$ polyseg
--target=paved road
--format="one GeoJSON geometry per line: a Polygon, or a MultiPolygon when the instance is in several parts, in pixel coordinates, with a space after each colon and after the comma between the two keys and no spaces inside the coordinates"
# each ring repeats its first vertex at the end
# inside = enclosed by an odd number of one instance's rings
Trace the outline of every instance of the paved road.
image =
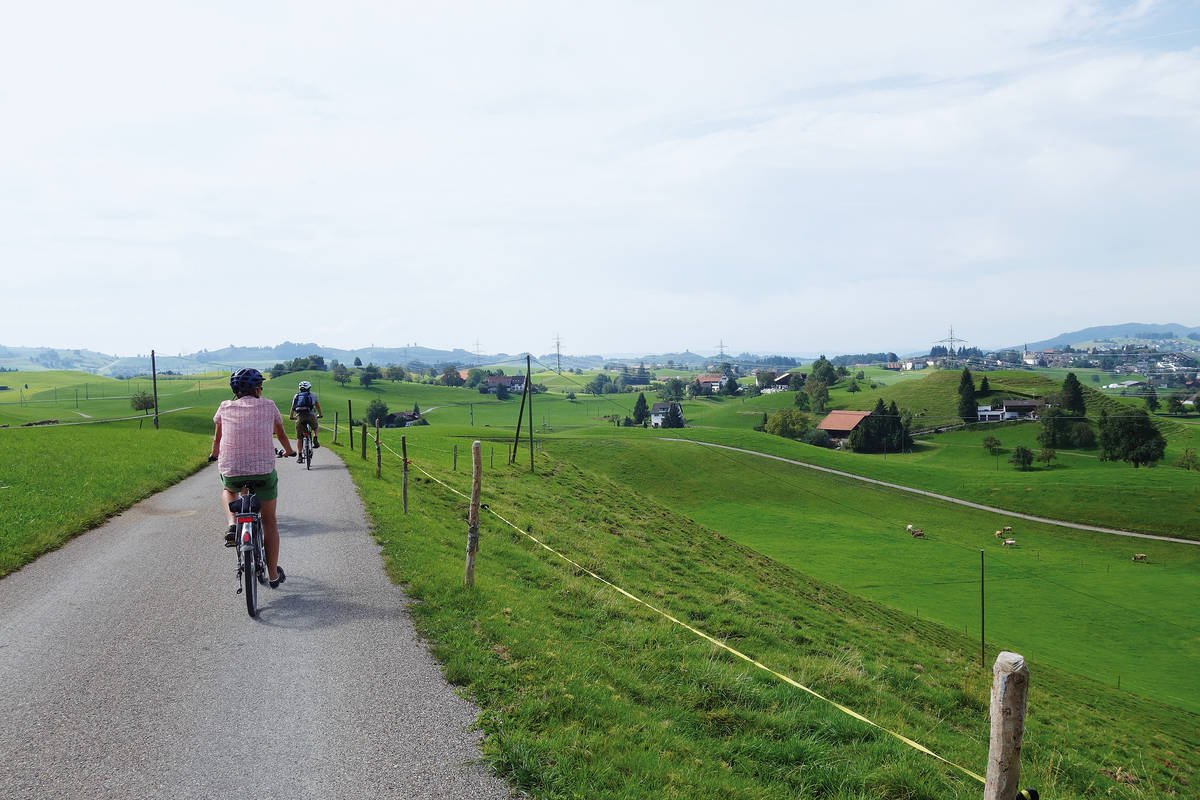
{"type": "Polygon", "coordinates": [[[870,478],[847,472],[747,449],[694,440],[668,437],[659,437],[663,441],[682,442],[709,447],[734,451],[780,461],[790,464],[843,477],[941,500],[1010,517],[1070,528],[1118,535],[1136,538],[1156,540],[1191,545],[1200,545],[1200,541],[1123,530],[1046,518],[968,501],[949,496],[870,478]]]}
{"type": "Polygon", "coordinates": [[[478,734],[470,729],[479,711],[452,692],[412,629],[403,593],[387,579],[347,472],[334,455],[318,449],[313,470],[306,472],[293,461],[280,461],[282,554],[287,580],[278,591],[262,588],[260,620],[249,619],[235,585],[235,556],[222,546],[217,474],[211,467],[0,581],[0,798],[506,798],[510,789],[479,762],[478,734]]]}

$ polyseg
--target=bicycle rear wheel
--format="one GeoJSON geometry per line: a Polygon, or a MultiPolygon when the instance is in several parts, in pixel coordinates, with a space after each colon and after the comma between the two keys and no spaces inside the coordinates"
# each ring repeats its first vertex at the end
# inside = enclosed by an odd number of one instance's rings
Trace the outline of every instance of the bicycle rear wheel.
{"type": "MultiPolygon", "coordinates": [[[[259,566],[257,562],[257,555],[256,548],[252,547],[243,552],[243,591],[245,596],[248,614],[252,617],[256,617],[258,612],[257,600],[258,584],[256,577],[259,566]]],[[[239,542],[239,548],[243,544],[239,542]]]]}
{"type": "Polygon", "coordinates": [[[312,459],[311,432],[305,436],[303,445],[306,468],[306,470],[311,470],[312,459]]]}

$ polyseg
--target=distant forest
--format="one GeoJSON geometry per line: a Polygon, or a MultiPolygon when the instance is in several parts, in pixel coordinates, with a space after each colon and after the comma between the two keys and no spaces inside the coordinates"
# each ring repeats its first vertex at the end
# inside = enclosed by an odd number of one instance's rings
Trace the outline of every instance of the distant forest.
{"type": "Polygon", "coordinates": [[[848,366],[856,364],[866,364],[884,362],[889,363],[899,361],[897,354],[893,352],[879,353],[849,354],[837,356],[830,361],[835,366],[848,366]]]}

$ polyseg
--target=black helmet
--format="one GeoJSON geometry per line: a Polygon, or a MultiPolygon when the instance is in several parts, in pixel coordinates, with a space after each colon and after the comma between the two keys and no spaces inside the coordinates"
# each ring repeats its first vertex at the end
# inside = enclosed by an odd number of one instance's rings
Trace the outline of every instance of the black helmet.
{"type": "Polygon", "coordinates": [[[263,384],[263,376],[257,369],[251,368],[242,368],[233,372],[230,377],[230,387],[236,395],[241,396],[252,393],[254,389],[263,384]]]}

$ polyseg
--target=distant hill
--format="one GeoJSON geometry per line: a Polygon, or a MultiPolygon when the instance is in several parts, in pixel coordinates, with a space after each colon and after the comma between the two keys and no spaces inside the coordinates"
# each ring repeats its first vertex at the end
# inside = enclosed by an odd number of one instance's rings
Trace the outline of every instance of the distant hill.
{"type": "Polygon", "coordinates": [[[1074,347],[1091,346],[1097,344],[1120,345],[1130,343],[1154,343],[1159,344],[1172,341],[1189,344],[1192,349],[1200,344],[1200,327],[1192,327],[1175,323],[1125,323],[1123,324],[1092,327],[1073,332],[1064,333],[1052,338],[1036,342],[1022,343],[1007,349],[1020,350],[1027,346],[1031,350],[1058,348],[1068,345],[1074,347]]]}

